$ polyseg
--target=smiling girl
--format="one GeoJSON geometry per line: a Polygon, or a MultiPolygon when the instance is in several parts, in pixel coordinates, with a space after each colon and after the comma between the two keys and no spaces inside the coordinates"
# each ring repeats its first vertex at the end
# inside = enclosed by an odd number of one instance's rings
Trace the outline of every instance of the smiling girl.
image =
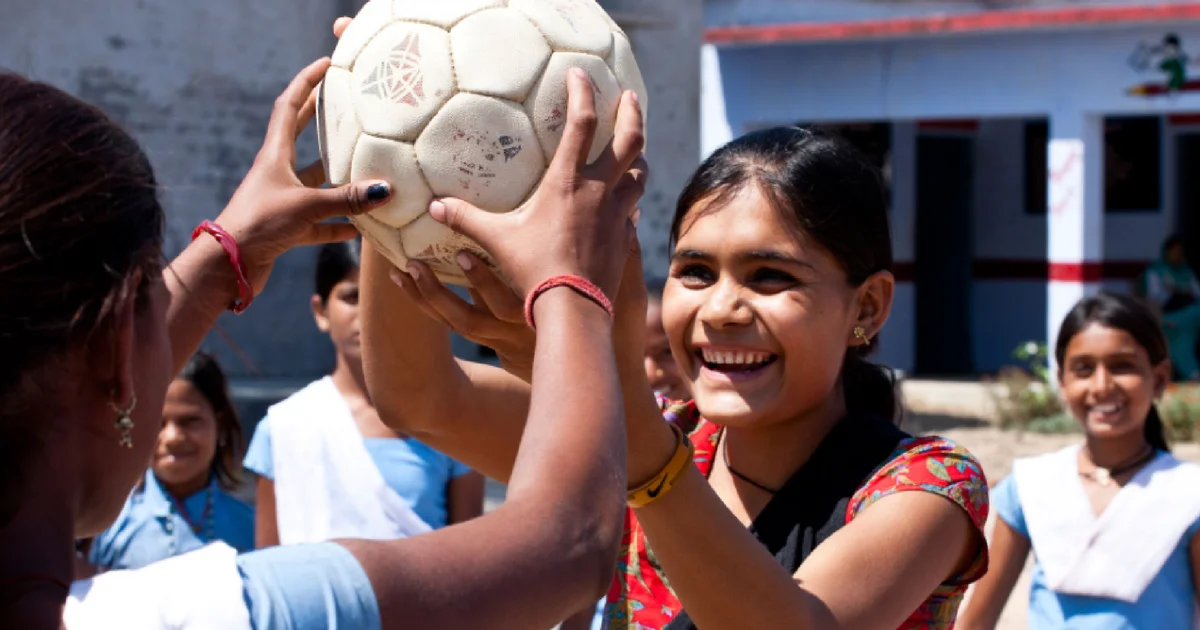
{"type": "MultiPolygon", "coordinates": [[[[894,289],[887,207],[879,173],[845,142],[791,127],[746,135],[709,156],[683,191],[671,229],[674,251],[662,302],[663,324],[675,360],[695,399],[687,403],[654,396],[644,368],[646,298],[640,259],[631,254],[617,297],[615,341],[627,418],[630,513],[606,613],[608,628],[952,628],[964,590],[987,570],[987,550],[980,530],[987,514],[987,483],[973,456],[943,438],[914,438],[897,429],[894,383],[885,370],[864,361],[889,314],[894,289]],[[700,423],[688,439],[675,427],[688,421],[700,423]]],[[[473,305],[457,299],[419,262],[393,274],[378,253],[364,259],[364,351],[370,374],[406,373],[407,379],[368,382],[381,415],[440,450],[500,480],[509,476],[529,396],[524,375],[457,360],[450,353],[446,326],[470,338],[487,339],[508,367],[527,363],[519,300],[476,259],[464,253],[459,261],[478,294],[473,305]]],[[[488,215],[458,200],[434,202],[451,227],[468,227],[488,215]]],[[[563,408],[561,422],[571,423],[572,410],[563,408]]]]}
{"type": "Polygon", "coordinates": [[[1029,599],[1029,627],[1035,630],[1153,628],[1157,630],[1193,629],[1200,564],[1200,499],[1200,467],[1177,460],[1170,453],[1155,403],[1169,382],[1170,366],[1166,342],[1155,317],[1143,304],[1128,296],[1104,293],[1080,301],[1063,321],[1055,350],[1062,396],[1086,435],[1085,442],[1051,454],[1015,461],[1012,474],[994,488],[997,521],[991,543],[994,565],[973,595],[959,627],[968,630],[993,629],[1032,550],[1036,559],[1029,599]]]}
{"type": "Polygon", "coordinates": [[[239,419],[227,392],[226,378],[215,359],[204,353],[197,353],[188,361],[180,375],[169,386],[151,468],[129,498],[116,522],[91,542],[88,561],[99,570],[134,569],[197,549],[219,539],[241,552],[254,549],[254,510],[231,494],[239,486],[242,434],[239,419]]]}

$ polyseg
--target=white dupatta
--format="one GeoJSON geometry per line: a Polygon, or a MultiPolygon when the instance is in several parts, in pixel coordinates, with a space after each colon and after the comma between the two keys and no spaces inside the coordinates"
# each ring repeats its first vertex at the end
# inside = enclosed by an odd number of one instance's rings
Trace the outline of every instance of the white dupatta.
{"type": "Polygon", "coordinates": [[[270,424],[278,531],[281,544],[320,542],[338,538],[354,538],[382,540],[403,538],[430,531],[430,526],[414,513],[406,501],[387,485],[370,454],[344,400],[329,377],[324,377],[270,408],[266,419],[270,424]]]}
{"type": "Polygon", "coordinates": [[[1161,453],[1134,476],[1117,494],[1099,517],[1095,515],[1078,476],[1078,445],[1054,453],[1015,461],[1013,474],[1033,549],[1051,590],[1065,594],[1107,598],[1135,604],[1149,584],[1156,577],[1188,529],[1200,516],[1200,466],[1182,462],[1168,453],[1161,453]]]}
{"type": "Polygon", "coordinates": [[[216,542],[195,551],[163,560],[139,569],[114,571],[73,583],[64,608],[63,623],[68,630],[252,630],[244,595],[243,580],[237,566],[237,551],[223,542],[216,542]]]}

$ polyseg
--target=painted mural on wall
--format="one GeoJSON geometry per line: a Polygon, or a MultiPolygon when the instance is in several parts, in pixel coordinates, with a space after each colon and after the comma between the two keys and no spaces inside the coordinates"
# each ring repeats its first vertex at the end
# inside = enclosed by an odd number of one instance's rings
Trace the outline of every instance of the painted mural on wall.
{"type": "Polygon", "coordinates": [[[1165,34],[1161,42],[1151,44],[1139,43],[1130,57],[1129,64],[1140,73],[1154,73],[1160,75],[1160,80],[1141,83],[1128,89],[1127,93],[1132,96],[1150,97],[1173,96],[1186,92],[1200,92],[1200,78],[1189,78],[1188,65],[1200,65],[1200,58],[1190,59],[1178,34],[1165,34]]]}

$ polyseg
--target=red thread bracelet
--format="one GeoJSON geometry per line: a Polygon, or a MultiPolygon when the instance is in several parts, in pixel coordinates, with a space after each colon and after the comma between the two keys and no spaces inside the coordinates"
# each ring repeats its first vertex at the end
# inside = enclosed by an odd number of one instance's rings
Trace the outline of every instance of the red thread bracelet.
{"type": "Polygon", "coordinates": [[[247,278],[247,271],[236,240],[228,232],[212,221],[204,220],[197,226],[192,235],[193,242],[203,233],[210,234],[221,245],[228,255],[231,263],[233,265],[238,286],[239,296],[230,307],[230,310],[236,314],[241,314],[248,308],[254,298],[254,292],[247,278]]]}
{"type": "Polygon", "coordinates": [[[613,307],[610,301],[596,285],[583,277],[568,275],[561,275],[552,277],[544,281],[530,292],[525,302],[524,314],[527,325],[532,329],[536,329],[533,316],[533,309],[534,303],[538,297],[550,289],[561,286],[568,287],[599,305],[612,319],[614,312],[613,307]]]}

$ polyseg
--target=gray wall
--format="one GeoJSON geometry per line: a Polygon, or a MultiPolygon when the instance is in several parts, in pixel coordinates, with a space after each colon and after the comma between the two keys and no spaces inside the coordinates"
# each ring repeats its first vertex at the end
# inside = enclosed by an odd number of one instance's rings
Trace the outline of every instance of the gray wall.
{"type": "MultiPolygon", "coordinates": [[[[362,3],[356,0],[287,0],[179,2],[163,0],[0,0],[0,66],[54,84],[102,108],[133,133],[146,149],[157,170],[168,218],[167,252],[170,257],[182,249],[199,220],[216,217],[248,169],[261,143],[273,101],[300,67],[333,50],[332,20],[339,15],[353,15],[362,3]]],[[[660,25],[628,28],[646,77],[651,105],[648,155],[653,162],[653,177],[643,205],[642,241],[647,252],[646,269],[653,276],[666,272],[666,229],[675,197],[696,162],[699,151],[698,120],[699,51],[703,13],[701,0],[620,0],[606,3],[612,11],[662,18],[660,25]]],[[[286,254],[276,266],[268,288],[244,316],[224,315],[204,346],[217,355],[235,381],[252,423],[265,403],[331,368],[334,355],[328,343],[316,330],[308,309],[314,251],[305,248],[286,254]]],[[[311,130],[299,141],[301,163],[316,159],[315,139],[311,130]]],[[[474,357],[474,347],[460,342],[458,352],[474,357]]]]}
{"type": "MultiPolygon", "coordinates": [[[[38,0],[34,2],[5,0],[0,26],[0,66],[52,83],[102,108],[133,133],[146,149],[157,170],[168,218],[167,253],[172,256],[186,244],[192,228],[202,219],[216,217],[248,169],[260,145],[274,99],[301,67],[332,50],[331,22],[341,12],[329,0],[299,0],[244,3],[225,0],[191,3],[156,0],[38,0]]],[[[205,347],[217,353],[231,375],[306,378],[331,366],[332,351],[315,329],[306,306],[311,287],[312,251],[289,252],[278,264],[267,290],[244,316],[224,315],[219,324],[229,343],[215,330],[205,347]]],[[[315,137],[311,131],[300,141],[302,161],[315,159],[315,137]]]]}
{"type": "Polygon", "coordinates": [[[601,3],[621,21],[630,38],[647,86],[649,105],[646,155],[651,167],[651,179],[641,205],[643,211],[639,234],[644,254],[644,267],[647,277],[665,278],[669,259],[668,232],[677,196],[698,164],[701,150],[699,129],[700,55],[703,34],[704,4],[703,0],[608,0],[601,3]]]}

